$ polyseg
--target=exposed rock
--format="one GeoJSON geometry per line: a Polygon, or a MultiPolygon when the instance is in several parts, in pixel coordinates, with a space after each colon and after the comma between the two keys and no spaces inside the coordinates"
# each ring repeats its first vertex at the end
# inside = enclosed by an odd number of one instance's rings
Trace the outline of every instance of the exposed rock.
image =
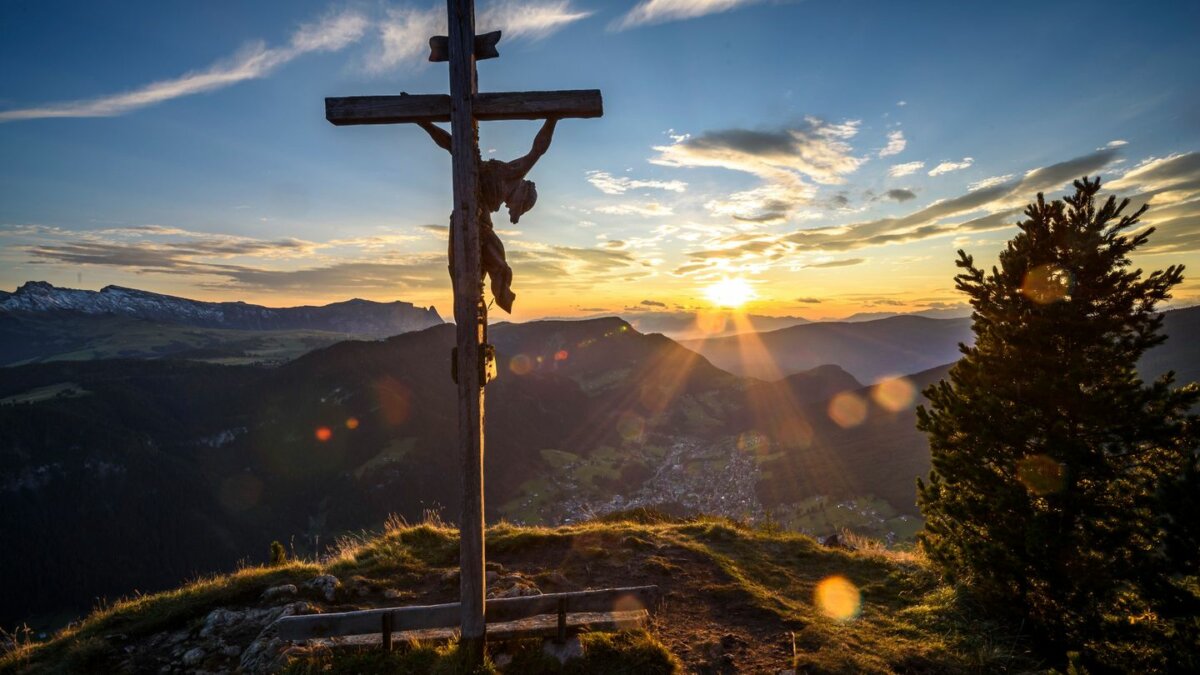
{"type": "Polygon", "coordinates": [[[194,666],[199,664],[205,658],[206,654],[204,649],[199,647],[195,647],[184,653],[181,660],[184,665],[189,666],[194,666]]]}
{"type": "Polygon", "coordinates": [[[317,576],[302,585],[305,589],[315,591],[324,597],[326,601],[333,602],[335,598],[337,588],[341,585],[336,576],[328,574],[317,576]]]}
{"type": "Polygon", "coordinates": [[[222,632],[226,630],[231,626],[243,620],[246,613],[220,608],[211,610],[205,621],[198,635],[202,638],[207,638],[218,632],[222,632]]]}
{"type": "Polygon", "coordinates": [[[558,659],[560,663],[564,663],[568,660],[574,658],[581,658],[584,654],[583,647],[579,637],[576,635],[568,638],[561,644],[552,639],[547,639],[543,641],[543,652],[548,655],[558,659]]]}
{"type": "Polygon", "coordinates": [[[526,583],[518,583],[505,590],[496,589],[488,593],[488,598],[509,598],[531,596],[542,595],[541,590],[532,584],[526,583]]]}
{"type": "Polygon", "coordinates": [[[555,570],[538,577],[540,579],[544,579],[545,582],[557,588],[565,588],[570,586],[570,583],[563,573],[557,570],[555,570]]]}
{"type": "Polygon", "coordinates": [[[298,591],[297,587],[293,584],[283,584],[266,589],[261,596],[263,600],[269,601],[278,599],[284,596],[294,596],[298,591]]]}
{"type": "Polygon", "coordinates": [[[299,648],[277,636],[274,623],[277,619],[287,616],[311,613],[314,609],[309,603],[301,601],[273,609],[270,619],[258,635],[242,653],[238,666],[240,672],[248,674],[270,673],[278,670],[286,664],[288,656],[299,648]]]}

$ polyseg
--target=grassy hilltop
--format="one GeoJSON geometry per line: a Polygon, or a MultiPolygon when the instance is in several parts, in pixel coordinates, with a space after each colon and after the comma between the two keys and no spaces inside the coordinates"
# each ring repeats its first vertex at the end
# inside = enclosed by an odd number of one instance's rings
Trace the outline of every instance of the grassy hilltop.
{"type": "MultiPolygon", "coordinates": [[[[770,672],[849,673],[1023,671],[1038,667],[1025,654],[1025,641],[979,615],[955,590],[941,584],[918,556],[885,551],[862,541],[854,551],[823,547],[810,537],[713,518],[669,519],[653,512],[642,511],[554,529],[497,524],[487,530],[489,567],[500,581],[552,592],[627,585],[658,584],[663,595],[662,606],[647,631],[584,636],[585,657],[563,664],[543,659],[536,645],[490,645],[501,672],[770,672]]],[[[322,562],[292,561],[272,567],[247,567],[229,575],[202,579],[175,590],[117,601],[40,644],[21,641],[0,659],[0,673],[157,672],[170,663],[180,671],[309,672],[453,672],[454,645],[410,644],[384,658],[377,649],[358,651],[298,648],[271,642],[259,631],[283,610],[296,613],[455,601],[457,594],[457,531],[435,521],[417,524],[391,523],[383,533],[345,541],[337,554],[322,562]]]]}

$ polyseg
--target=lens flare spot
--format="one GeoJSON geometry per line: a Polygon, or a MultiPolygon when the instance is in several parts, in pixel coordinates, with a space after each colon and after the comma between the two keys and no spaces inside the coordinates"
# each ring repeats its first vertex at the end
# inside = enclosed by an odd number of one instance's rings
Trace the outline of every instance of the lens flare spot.
{"type": "Polygon", "coordinates": [[[906,377],[890,377],[879,380],[871,391],[871,397],[879,406],[891,412],[898,412],[911,407],[914,401],[915,387],[906,377]]]}
{"type": "Polygon", "coordinates": [[[567,350],[558,350],[554,355],[554,360],[557,362],[564,361],[569,358],[569,354],[567,350]]]}
{"type": "Polygon", "coordinates": [[[395,378],[388,376],[377,380],[374,384],[375,395],[385,422],[391,426],[399,426],[408,420],[411,410],[412,393],[407,386],[395,378]]]}
{"type": "Polygon", "coordinates": [[[1052,494],[1059,492],[1065,487],[1065,470],[1064,465],[1043,454],[1039,454],[1022,458],[1017,465],[1017,477],[1030,491],[1040,496],[1052,494]]]}
{"type": "Polygon", "coordinates": [[[860,593],[856,586],[844,577],[835,575],[822,580],[816,587],[814,595],[814,603],[824,615],[838,621],[848,621],[857,617],[861,610],[861,598],[860,593]]]}
{"type": "Polygon", "coordinates": [[[249,473],[241,473],[224,479],[221,483],[218,493],[218,498],[223,507],[230,511],[237,512],[244,511],[258,504],[262,491],[262,483],[253,475],[249,473]]]}
{"type": "Polygon", "coordinates": [[[1022,294],[1034,302],[1041,304],[1049,304],[1069,299],[1074,283],[1073,277],[1068,270],[1053,264],[1046,264],[1034,267],[1027,272],[1023,281],[1021,289],[1022,294]]]}
{"type": "Polygon", "coordinates": [[[739,435],[737,439],[736,446],[738,450],[745,453],[764,454],[768,453],[770,448],[770,441],[767,436],[756,431],[749,431],[739,435]]]}
{"type": "Polygon", "coordinates": [[[533,368],[533,361],[527,354],[518,354],[510,359],[509,364],[509,368],[511,372],[519,376],[523,376],[531,372],[533,368]]]}
{"type": "Polygon", "coordinates": [[[321,442],[328,442],[332,437],[332,430],[330,427],[323,426],[315,428],[314,435],[317,440],[321,442]]]}
{"type": "Polygon", "coordinates": [[[623,412],[618,419],[617,424],[617,429],[618,433],[623,440],[631,442],[641,441],[645,428],[645,422],[643,418],[635,413],[629,412],[623,412]]]}
{"type": "Polygon", "coordinates": [[[865,420],[867,411],[867,402],[861,397],[851,392],[844,392],[835,396],[830,402],[828,409],[828,415],[834,422],[843,428],[848,428],[857,426],[865,420]]]}
{"type": "Polygon", "coordinates": [[[346,428],[352,430],[357,429],[360,425],[359,420],[355,417],[350,417],[346,419],[345,424],[346,428]]]}
{"type": "Polygon", "coordinates": [[[635,595],[622,595],[616,599],[613,606],[614,618],[617,622],[619,627],[624,628],[633,628],[638,626],[640,617],[635,613],[639,613],[646,608],[635,595]],[[630,622],[626,627],[625,623],[626,621],[630,622]]]}
{"type": "Polygon", "coordinates": [[[754,290],[746,279],[740,278],[727,278],[709,285],[704,291],[706,296],[712,304],[719,307],[738,308],[756,296],[754,290]]]}

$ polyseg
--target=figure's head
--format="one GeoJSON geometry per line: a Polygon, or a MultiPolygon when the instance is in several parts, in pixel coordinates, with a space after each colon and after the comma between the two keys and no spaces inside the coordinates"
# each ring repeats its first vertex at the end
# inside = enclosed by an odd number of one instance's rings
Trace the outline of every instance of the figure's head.
{"type": "Polygon", "coordinates": [[[533,208],[537,199],[537,193],[535,183],[528,180],[521,180],[509,193],[505,199],[508,209],[511,223],[516,224],[521,216],[533,208]]]}

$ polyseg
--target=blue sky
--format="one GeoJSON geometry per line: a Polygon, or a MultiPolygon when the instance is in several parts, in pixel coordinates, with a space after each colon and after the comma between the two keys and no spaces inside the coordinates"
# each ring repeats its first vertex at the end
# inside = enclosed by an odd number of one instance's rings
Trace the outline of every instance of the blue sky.
{"type": "MultiPolygon", "coordinates": [[[[501,58],[480,63],[481,90],[600,88],[606,101],[603,119],[563,121],[550,151],[529,176],[538,183],[539,204],[517,227],[496,218],[516,272],[517,318],[703,305],[705,288],[723,278],[745,278],[756,291],[755,312],[821,317],[864,311],[955,306],[953,252],[960,246],[988,260],[1013,233],[1018,207],[1040,190],[1059,197],[1072,176],[1101,173],[1119,193],[1152,203],[1149,219],[1161,232],[1138,264],[1156,268],[1179,262],[1200,270],[1200,40],[1200,5],[1189,3],[747,2],[707,0],[480,2],[479,30],[502,29],[501,58]]],[[[388,2],[69,3],[17,1],[0,5],[0,288],[10,289],[31,278],[90,289],[113,283],[206,299],[242,299],[272,305],[328,302],[352,297],[411,300],[450,312],[443,252],[450,191],[450,159],[413,126],[335,128],[323,120],[324,96],[447,91],[446,65],[425,63],[427,37],[443,30],[444,4],[388,2]]],[[[487,156],[509,159],[527,151],[536,123],[484,123],[480,140],[487,156]]],[[[1200,299],[1200,284],[1189,280],[1176,296],[1185,303],[1200,299]]]]}

